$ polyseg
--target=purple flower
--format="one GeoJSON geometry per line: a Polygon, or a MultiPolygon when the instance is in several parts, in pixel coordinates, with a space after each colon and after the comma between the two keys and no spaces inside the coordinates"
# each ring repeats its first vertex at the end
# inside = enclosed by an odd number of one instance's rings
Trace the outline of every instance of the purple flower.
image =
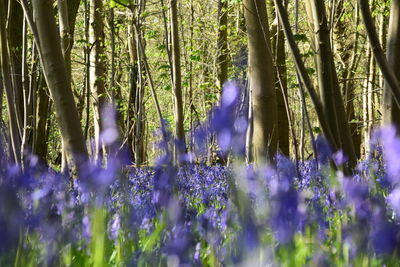
{"type": "Polygon", "coordinates": [[[400,156],[400,139],[396,135],[396,128],[393,126],[384,126],[379,130],[374,133],[372,140],[372,147],[376,147],[379,143],[382,144],[383,152],[383,157],[386,164],[386,170],[389,180],[393,186],[400,182],[400,166],[399,162],[400,156]]]}
{"type": "Polygon", "coordinates": [[[109,235],[111,240],[117,240],[118,238],[120,228],[121,224],[120,226],[121,223],[119,214],[115,214],[113,220],[111,221],[111,225],[109,227],[109,235]]]}
{"type": "Polygon", "coordinates": [[[395,212],[399,219],[400,217],[400,187],[397,187],[391,192],[387,198],[387,200],[390,206],[395,212]]]}
{"type": "Polygon", "coordinates": [[[91,227],[90,220],[88,215],[85,215],[82,220],[82,234],[86,241],[89,242],[90,242],[91,236],[91,227]]]}
{"type": "Polygon", "coordinates": [[[333,159],[336,165],[338,166],[342,165],[347,162],[348,158],[346,155],[345,156],[342,150],[341,150],[337,151],[337,152],[333,154],[333,159]]]}
{"type": "Polygon", "coordinates": [[[237,84],[233,82],[226,82],[224,85],[222,96],[222,107],[228,107],[235,104],[239,96],[239,92],[237,84]]]}
{"type": "Polygon", "coordinates": [[[330,145],[326,139],[326,138],[319,134],[315,141],[315,145],[317,150],[318,156],[318,160],[323,164],[327,164],[332,155],[332,150],[330,145]]]}
{"type": "Polygon", "coordinates": [[[400,230],[398,226],[388,222],[382,222],[375,225],[374,229],[371,235],[373,246],[375,251],[378,255],[385,254],[390,255],[395,249],[399,245],[398,234],[400,230]]]}

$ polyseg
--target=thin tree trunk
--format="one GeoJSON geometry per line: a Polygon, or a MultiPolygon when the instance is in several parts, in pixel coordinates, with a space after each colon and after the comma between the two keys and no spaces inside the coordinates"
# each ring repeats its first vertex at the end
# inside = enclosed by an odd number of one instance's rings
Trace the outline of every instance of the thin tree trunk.
{"type": "Polygon", "coordinates": [[[346,109],[346,112],[348,116],[348,120],[350,124],[350,130],[351,132],[356,154],[359,159],[361,156],[361,138],[360,123],[357,122],[361,120],[356,116],[354,101],[355,97],[355,84],[354,80],[358,64],[361,58],[358,54],[359,36],[358,28],[360,23],[359,8],[358,3],[356,3],[354,11],[355,24],[354,25],[354,42],[352,42],[352,52],[350,60],[349,58],[349,63],[345,65],[345,75],[343,75],[343,92],[346,109]]]}
{"type": "Polygon", "coordinates": [[[186,148],[185,147],[184,117],[183,112],[182,86],[181,79],[182,79],[181,74],[180,49],[179,39],[178,18],[177,4],[177,0],[170,0],[170,7],[171,29],[171,42],[172,60],[173,80],[174,102],[174,108],[175,130],[175,135],[179,142],[175,156],[179,158],[179,155],[185,152],[186,148]]]}
{"type": "MultiPolygon", "coordinates": [[[[155,88],[154,82],[152,78],[150,67],[147,60],[147,56],[145,50],[142,39],[142,34],[141,27],[140,23],[136,22],[135,27],[136,38],[138,46],[137,45],[138,53],[138,66],[139,70],[142,69],[141,64],[142,63],[143,63],[143,67],[145,70],[154,103],[162,132],[163,136],[163,140],[168,140],[167,136],[165,135],[166,133],[166,128],[162,115],[162,113],[160,105],[155,88]]],[[[165,151],[168,155],[169,151],[168,148],[165,148],[165,151]]],[[[138,17],[140,17],[140,11],[138,11],[138,17]]],[[[142,85],[142,82],[138,83],[142,85]]],[[[138,77],[141,78],[140,74],[138,77]]]]}
{"type": "MultiPolygon", "coordinates": [[[[389,66],[394,72],[398,80],[400,80],[400,18],[400,0],[393,0],[392,2],[389,25],[387,41],[387,58],[389,66]]],[[[387,81],[384,83],[383,98],[382,108],[383,118],[383,124],[395,124],[399,129],[400,125],[400,108],[396,104],[395,100],[393,97],[392,92],[387,81]]]]}
{"type": "MultiPolygon", "coordinates": [[[[189,150],[192,151],[194,150],[195,141],[194,138],[194,123],[196,114],[195,113],[195,108],[193,96],[193,77],[194,79],[193,70],[193,62],[191,59],[189,62],[189,75],[190,73],[189,82],[189,109],[189,117],[190,131],[189,150]]],[[[191,50],[191,52],[194,48],[194,39],[193,41],[194,36],[195,14],[194,5],[193,0],[190,0],[190,28],[189,39],[191,50]]]]}
{"type": "Polygon", "coordinates": [[[35,146],[34,144],[35,149],[35,153],[44,164],[47,160],[47,148],[48,146],[47,142],[48,138],[47,132],[48,124],[48,119],[49,111],[48,113],[50,103],[50,99],[48,95],[46,86],[43,74],[40,74],[38,84],[37,92],[37,96],[38,102],[37,100],[36,116],[37,120],[36,125],[36,133],[35,146]]]}
{"type": "Polygon", "coordinates": [[[103,14],[103,6],[102,1],[95,0],[91,0],[90,5],[89,42],[92,47],[90,53],[90,87],[93,103],[94,132],[95,146],[94,157],[95,155],[95,160],[101,163],[104,151],[101,138],[102,128],[102,124],[101,113],[107,101],[107,97],[104,83],[105,79],[105,64],[104,60],[105,40],[103,14]]]}
{"type": "Polygon", "coordinates": [[[313,21],[315,34],[316,56],[318,76],[320,91],[324,109],[325,116],[327,117],[331,129],[336,142],[343,151],[349,158],[350,165],[354,165],[356,162],[356,155],[354,149],[353,141],[351,137],[349,126],[338,81],[332,50],[331,51],[330,31],[327,20],[325,5],[323,1],[314,0],[310,0],[311,14],[309,14],[313,21]]]}
{"type": "Polygon", "coordinates": [[[129,126],[127,127],[128,135],[128,144],[131,148],[136,166],[141,166],[144,162],[144,155],[145,151],[144,146],[144,133],[145,129],[144,118],[144,106],[143,102],[144,92],[144,86],[142,76],[143,65],[140,59],[141,57],[140,53],[141,53],[138,41],[133,25],[130,25],[128,29],[130,38],[129,42],[130,62],[131,66],[130,75],[130,84],[129,109],[127,122],[129,126]]]}
{"type": "Polygon", "coordinates": [[[246,134],[246,160],[248,164],[252,163],[254,161],[254,157],[253,146],[252,142],[254,130],[253,116],[252,101],[252,94],[251,89],[247,82],[246,88],[248,95],[248,126],[246,134]]]}
{"type": "Polygon", "coordinates": [[[136,164],[138,164],[137,160],[135,156],[135,132],[136,108],[137,110],[136,101],[136,94],[138,87],[138,77],[139,73],[137,63],[137,44],[133,24],[132,20],[131,23],[128,27],[128,45],[130,65],[129,82],[129,91],[128,108],[126,120],[126,132],[127,148],[131,158],[136,164]]]}
{"type": "Polygon", "coordinates": [[[367,91],[367,110],[368,116],[367,127],[366,131],[368,135],[368,139],[366,141],[365,146],[367,149],[368,153],[369,153],[368,149],[370,144],[370,139],[375,119],[374,108],[374,103],[373,98],[375,94],[374,91],[375,91],[376,79],[376,63],[374,59],[371,54],[371,59],[369,67],[369,72],[367,91]]]}
{"type": "MultiPolygon", "coordinates": [[[[2,127],[3,119],[3,106],[4,88],[2,76],[2,73],[0,70],[0,127],[2,127]]],[[[3,138],[3,131],[1,129],[3,128],[0,128],[0,138],[3,138]]],[[[0,55],[0,63],[1,61],[1,53],[0,55]]],[[[0,52],[1,50],[1,43],[0,45],[0,52]]],[[[4,149],[3,147],[2,149],[4,149]]],[[[1,152],[3,152],[2,150],[1,152]]]]}
{"type": "Polygon", "coordinates": [[[1,65],[1,71],[3,82],[3,87],[5,88],[8,107],[8,116],[10,128],[11,153],[10,157],[11,157],[14,163],[21,163],[21,155],[20,151],[21,147],[21,137],[17,119],[17,109],[14,96],[10,66],[9,50],[8,49],[6,27],[6,15],[5,13],[6,9],[4,1],[1,1],[0,6],[0,31],[1,65]]]}
{"type": "MultiPolygon", "coordinates": [[[[278,113],[278,128],[279,136],[278,145],[280,153],[284,155],[289,156],[290,147],[289,142],[289,125],[288,114],[289,110],[287,110],[285,102],[285,97],[288,95],[287,84],[286,51],[285,50],[285,38],[283,30],[281,24],[277,18],[272,25],[272,29],[271,33],[272,37],[272,49],[274,57],[274,61],[276,65],[276,71],[275,84],[277,101],[278,113]]],[[[271,11],[275,9],[273,1],[270,0],[271,11]]],[[[272,13],[272,17],[278,17],[274,10],[272,13]]],[[[287,6],[287,1],[284,2],[285,6],[287,6]]]]}
{"type": "Polygon", "coordinates": [[[363,86],[362,103],[363,125],[363,131],[364,151],[364,155],[368,155],[369,151],[369,142],[370,134],[369,127],[370,113],[369,100],[371,81],[370,82],[371,76],[371,66],[373,63],[372,53],[370,48],[368,44],[367,45],[367,66],[366,77],[363,86]]]}
{"type": "MultiPolygon", "coordinates": [[[[22,9],[20,5],[17,1],[13,0],[8,1],[8,15],[6,28],[7,32],[9,55],[10,60],[9,64],[11,72],[11,78],[13,89],[13,93],[14,103],[16,110],[16,116],[19,133],[22,139],[23,134],[25,105],[24,104],[24,88],[23,79],[27,77],[22,76],[24,71],[23,68],[23,42],[24,36],[23,27],[23,13],[22,9]]],[[[26,83],[25,86],[26,89],[26,83]]]]}
{"type": "MultiPolygon", "coordinates": [[[[23,168],[25,168],[29,155],[33,153],[34,117],[35,91],[37,86],[35,76],[33,75],[28,75],[27,56],[28,45],[27,34],[27,29],[26,20],[24,20],[23,27],[23,31],[24,35],[23,39],[22,56],[21,64],[22,72],[22,77],[23,99],[24,103],[23,124],[21,151],[23,168]],[[28,82],[30,78],[31,82],[28,82]]],[[[37,60],[36,48],[33,41],[32,43],[31,64],[31,72],[34,73],[37,71],[37,67],[36,58],[37,60]]]]}
{"type": "Polygon", "coordinates": [[[68,17],[68,13],[67,0],[58,0],[57,3],[59,19],[59,28],[61,40],[61,44],[62,50],[63,55],[67,71],[68,79],[71,80],[71,71],[70,52],[67,51],[70,50],[70,37],[71,39],[68,17]]]}
{"type": "Polygon", "coordinates": [[[333,149],[337,149],[337,145],[329,125],[326,118],[321,100],[316,92],[302,60],[300,52],[293,35],[288,18],[287,12],[285,8],[280,0],[274,0],[276,6],[280,21],[282,22],[282,26],[292,55],[293,56],[295,65],[302,83],[307,90],[310,96],[320,124],[323,132],[333,148],[333,149]]]}
{"type": "Polygon", "coordinates": [[[228,45],[228,0],[218,0],[218,35],[217,50],[218,48],[217,67],[218,65],[217,71],[218,87],[222,90],[224,82],[228,79],[229,56],[228,45]]]}
{"type": "Polygon", "coordinates": [[[371,47],[373,53],[376,61],[385,79],[386,88],[390,88],[394,99],[398,107],[400,107],[400,83],[394,71],[389,64],[386,58],[380,43],[378,35],[370,12],[368,0],[359,0],[360,9],[364,22],[368,37],[371,47]]]}
{"type": "Polygon", "coordinates": [[[88,140],[90,120],[90,106],[91,84],[90,75],[91,77],[90,70],[91,72],[90,63],[90,55],[92,47],[90,44],[89,30],[90,26],[90,0],[84,0],[84,16],[85,40],[86,44],[85,49],[85,90],[84,89],[85,94],[83,95],[85,106],[81,109],[85,110],[85,115],[84,140],[88,140]]]}

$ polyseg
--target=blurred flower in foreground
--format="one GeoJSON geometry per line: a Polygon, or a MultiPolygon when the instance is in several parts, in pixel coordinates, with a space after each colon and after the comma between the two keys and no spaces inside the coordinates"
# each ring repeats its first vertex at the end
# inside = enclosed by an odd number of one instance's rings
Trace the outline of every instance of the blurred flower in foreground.
{"type": "Polygon", "coordinates": [[[382,145],[382,151],[385,164],[386,173],[390,182],[393,187],[400,182],[400,166],[399,162],[400,156],[400,139],[396,135],[396,127],[387,125],[383,127],[375,132],[371,141],[372,147],[377,147],[379,144],[382,145]]]}

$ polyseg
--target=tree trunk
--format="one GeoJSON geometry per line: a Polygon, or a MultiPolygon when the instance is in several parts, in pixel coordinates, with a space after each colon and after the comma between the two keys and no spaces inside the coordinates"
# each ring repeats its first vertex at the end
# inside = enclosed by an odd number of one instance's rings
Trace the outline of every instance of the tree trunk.
{"type": "MultiPolygon", "coordinates": [[[[10,68],[12,74],[11,79],[12,80],[14,103],[16,110],[16,115],[17,123],[21,137],[22,139],[23,125],[23,115],[25,111],[24,98],[24,87],[23,80],[25,80],[23,66],[23,38],[24,33],[23,28],[23,11],[19,3],[14,0],[8,1],[10,14],[9,12],[7,27],[7,34],[9,50],[10,68]]],[[[26,89],[26,82],[25,87],[26,89]]]]}
{"type": "MultiPolygon", "coordinates": [[[[361,57],[360,57],[358,52],[359,38],[359,33],[357,30],[360,23],[359,8],[357,3],[354,9],[354,17],[353,17],[355,21],[353,29],[355,37],[354,38],[350,45],[343,45],[340,54],[344,53],[345,56],[348,53],[343,51],[351,51],[351,56],[346,60],[348,56],[341,57],[341,61],[344,62],[342,80],[343,78],[342,92],[344,96],[346,111],[348,117],[349,125],[357,158],[361,158],[361,126],[359,122],[361,119],[356,116],[355,103],[355,92],[356,88],[355,77],[356,71],[361,57]]],[[[337,27],[339,27],[344,31],[347,26],[342,24],[338,22],[337,27]]],[[[346,39],[345,35],[341,36],[338,33],[340,40],[344,40],[346,39]]]]}
{"type": "Polygon", "coordinates": [[[228,39],[228,0],[219,0],[218,3],[218,41],[217,45],[218,53],[217,63],[218,69],[217,68],[218,73],[217,77],[218,81],[218,86],[221,90],[225,81],[227,80],[228,76],[229,59],[228,42],[227,37],[228,39]]]}
{"type": "MultiPolygon", "coordinates": [[[[387,43],[387,58],[389,65],[394,72],[398,80],[400,80],[400,14],[400,0],[393,0],[392,3],[390,17],[388,34],[387,43]]],[[[383,116],[383,124],[392,124],[396,125],[399,130],[400,124],[400,108],[397,106],[388,83],[386,81],[384,85],[383,96],[382,110],[383,116]]]]}
{"type": "Polygon", "coordinates": [[[374,60],[372,54],[371,49],[367,43],[367,63],[366,76],[365,81],[363,86],[362,103],[363,125],[363,130],[364,152],[364,156],[368,155],[369,151],[369,146],[371,131],[371,121],[373,120],[372,113],[372,106],[371,108],[372,102],[372,94],[374,79],[374,60]]]}
{"type": "Polygon", "coordinates": [[[368,0],[359,0],[359,4],[364,23],[368,37],[370,45],[376,61],[385,79],[385,84],[389,85],[386,88],[390,89],[397,105],[400,107],[400,82],[396,75],[394,71],[391,67],[386,58],[382,48],[380,42],[371,14],[369,6],[368,0]]]}
{"type": "Polygon", "coordinates": [[[141,58],[139,45],[133,25],[130,25],[128,29],[129,31],[129,42],[130,68],[130,89],[128,110],[127,119],[128,143],[134,159],[136,166],[139,166],[144,163],[144,132],[145,128],[144,119],[144,106],[143,102],[144,92],[144,88],[142,76],[142,72],[139,67],[143,69],[140,61],[138,60],[141,58]]]}
{"type": "Polygon", "coordinates": [[[59,33],[57,29],[56,22],[52,10],[52,0],[33,0],[33,7],[36,29],[31,30],[37,31],[36,42],[39,46],[40,56],[44,74],[55,106],[56,116],[60,129],[64,145],[70,166],[78,168],[78,172],[82,163],[88,161],[88,156],[77,111],[67,71],[63,57],[60,41],[59,33]]]}
{"type": "Polygon", "coordinates": [[[71,43],[70,39],[71,37],[69,25],[68,14],[67,0],[58,0],[57,3],[59,19],[59,28],[61,40],[61,43],[62,51],[67,71],[68,79],[71,80],[71,52],[70,45],[71,43]]]}
{"type": "MultiPolygon", "coordinates": [[[[2,123],[3,113],[3,106],[4,88],[2,76],[2,73],[0,70],[0,127],[2,123]]],[[[0,138],[3,138],[3,132],[4,131],[0,130],[0,138]]],[[[4,148],[0,148],[1,149],[0,152],[4,152],[4,148]]],[[[1,42],[0,44],[0,52],[1,50],[1,42]]],[[[1,55],[0,57],[0,64],[1,62],[1,55]]]]}
{"type": "Polygon", "coordinates": [[[308,14],[313,22],[315,34],[316,56],[318,76],[319,85],[325,114],[336,142],[346,155],[349,157],[350,165],[356,164],[356,158],[353,142],[351,136],[343,101],[340,89],[331,46],[331,38],[327,20],[325,5],[323,1],[315,0],[310,0],[311,14],[308,14]]]}
{"type": "MultiPolygon", "coordinates": [[[[36,75],[28,75],[28,65],[27,61],[28,51],[28,44],[27,27],[26,20],[24,20],[23,27],[23,31],[24,35],[23,40],[21,64],[22,72],[22,82],[24,107],[23,120],[22,142],[21,146],[21,150],[23,169],[28,162],[29,158],[33,151],[33,141],[35,133],[34,131],[35,121],[34,123],[35,117],[34,106],[36,101],[36,97],[37,83],[36,75]]],[[[31,62],[30,67],[31,73],[36,73],[39,67],[37,61],[37,48],[32,40],[31,58],[31,62]]]]}
{"type": "Polygon", "coordinates": [[[289,48],[294,59],[294,62],[301,82],[305,87],[309,94],[312,102],[321,127],[324,134],[328,141],[335,150],[339,146],[337,145],[331,129],[326,116],[324,110],[322,103],[314,88],[314,87],[303,61],[302,60],[300,52],[295,40],[289,21],[286,9],[285,8],[280,0],[274,0],[275,4],[286,38],[289,48]]]}
{"type": "Polygon", "coordinates": [[[277,122],[278,118],[276,94],[275,89],[275,79],[272,58],[271,46],[269,40],[269,32],[266,5],[265,0],[258,1],[250,0],[243,1],[245,11],[246,29],[247,29],[249,53],[249,76],[252,95],[253,123],[253,145],[255,162],[262,164],[264,159],[266,159],[272,162],[277,151],[278,137],[278,126],[277,122]]]}
{"type": "MultiPolygon", "coordinates": [[[[275,12],[272,12],[272,17],[276,17],[271,29],[272,41],[272,49],[276,66],[275,86],[276,90],[278,113],[278,126],[279,138],[278,143],[279,151],[284,155],[289,156],[290,145],[289,144],[289,128],[288,111],[285,103],[285,99],[288,93],[287,86],[286,52],[285,49],[285,39],[284,34],[281,23],[279,21],[275,12]]],[[[270,0],[270,5],[272,10],[274,10],[274,3],[270,0]]],[[[287,6],[287,1],[285,1],[285,5],[287,6]]]]}
{"type": "Polygon", "coordinates": [[[47,157],[47,149],[48,145],[47,144],[48,136],[47,134],[49,109],[50,103],[50,99],[47,93],[47,89],[43,75],[41,73],[38,83],[37,98],[36,119],[37,117],[36,126],[36,138],[34,148],[35,146],[35,153],[43,163],[46,163],[47,157]]]}
{"type": "Polygon", "coordinates": [[[177,4],[177,0],[170,0],[170,7],[171,29],[171,42],[172,60],[173,80],[174,102],[174,108],[175,130],[175,135],[179,142],[177,150],[175,154],[178,158],[180,154],[185,152],[186,148],[185,147],[184,117],[183,112],[182,86],[181,81],[181,72],[180,53],[179,34],[178,23],[177,4]]]}
{"type": "Polygon", "coordinates": [[[16,105],[14,88],[12,82],[12,73],[10,67],[10,57],[7,40],[6,23],[6,9],[4,1],[1,1],[0,6],[0,37],[1,67],[1,71],[3,82],[3,87],[5,88],[8,107],[8,116],[10,128],[11,153],[10,157],[14,163],[21,163],[21,155],[20,151],[21,147],[21,137],[20,128],[18,124],[18,108],[16,105]]]}
{"type": "Polygon", "coordinates": [[[105,40],[103,16],[103,6],[102,1],[94,0],[90,0],[90,15],[89,42],[92,47],[90,53],[90,89],[92,96],[93,103],[94,131],[95,147],[94,156],[96,160],[101,162],[104,150],[100,135],[102,131],[102,126],[101,115],[102,111],[105,106],[107,99],[104,81],[105,81],[105,64],[104,60],[105,40]]]}

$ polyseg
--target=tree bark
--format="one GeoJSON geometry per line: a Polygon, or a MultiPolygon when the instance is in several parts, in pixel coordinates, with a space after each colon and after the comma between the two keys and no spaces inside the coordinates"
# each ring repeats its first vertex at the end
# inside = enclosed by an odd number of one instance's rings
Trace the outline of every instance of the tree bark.
{"type": "Polygon", "coordinates": [[[217,41],[218,56],[217,60],[218,72],[217,79],[218,77],[218,87],[222,90],[224,82],[228,79],[229,56],[228,45],[228,0],[219,0],[218,3],[218,43],[217,41]]]}
{"type": "Polygon", "coordinates": [[[349,158],[350,165],[354,165],[356,162],[356,156],[348,122],[340,89],[331,45],[331,38],[326,13],[325,5],[323,1],[315,0],[310,0],[311,14],[309,14],[313,22],[315,34],[316,56],[317,67],[320,92],[323,104],[324,112],[329,124],[336,142],[343,151],[349,158]]]}
{"type": "Polygon", "coordinates": [[[101,161],[104,152],[101,138],[102,126],[101,113],[107,101],[105,86],[104,82],[106,78],[105,73],[105,64],[104,60],[105,40],[103,14],[103,6],[102,1],[94,0],[90,0],[90,12],[89,43],[91,44],[90,59],[90,87],[93,103],[94,132],[95,146],[94,156],[96,161],[101,161]]]}
{"type": "Polygon", "coordinates": [[[171,42],[172,60],[173,80],[174,102],[174,108],[175,130],[175,135],[179,142],[177,150],[175,154],[178,158],[180,154],[185,152],[186,148],[185,147],[184,117],[183,112],[183,107],[181,73],[180,51],[179,36],[177,6],[177,0],[170,0],[170,7],[171,29],[171,42]]]}
{"type": "MultiPolygon", "coordinates": [[[[276,90],[278,113],[278,128],[279,136],[278,145],[280,153],[284,155],[289,156],[290,147],[289,142],[289,128],[288,111],[285,103],[286,101],[285,99],[288,93],[287,86],[287,73],[286,62],[285,39],[284,33],[280,21],[278,20],[276,12],[271,12],[273,18],[277,17],[271,27],[272,43],[272,49],[276,66],[275,86],[276,90]]],[[[274,3],[270,0],[270,5],[272,10],[275,10],[274,3]]],[[[287,1],[285,1],[284,5],[287,6],[287,1]]]]}
{"type": "Polygon", "coordinates": [[[68,79],[71,80],[71,51],[70,47],[71,43],[71,38],[69,21],[68,12],[67,0],[58,0],[57,3],[59,19],[59,32],[60,30],[61,43],[62,51],[66,67],[68,76],[68,79]]]}
{"type": "Polygon", "coordinates": [[[309,94],[312,102],[320,124],[323,132],[329,142],[335,151],[338,147],[334,138],[329,124],[325,115],[322,103],[318,95],[315,90],[310,78],[308,74],[303,61],[302,61],[300,52],[293,35],[286,10],[283,4],[280,0],[274,0],[277,10],[286,38],[289,48],[294,59],[295,65],[302,83],[305,87],[309,94]]]}
{"type": "Polygon", "coordinates": [[[47,144],[48,136],[47,134],[49,109],[50,103],[50,99],[47,93],[47,89],[43,75],[41,74],[39,78],[38,85],[37,96],[36,119],[37,117],[36,126],[36,138],[34,148],[35,146],[35,153],[43,163],[46,163],[47,157],[47,150],[48,146],[47,144]]]}
{"type": "MultiPolygon", "coordinates": [[[[79,172],[81,164],[88,160],[88,156],[77,111],[69,79],[62,52],[59,34],[53,14],[52,0],[33,0],[33,7],[35,22],[33,31],[38,34],[35,36],[40,52],[40,57],[46,81],[54,103],[56,114],[68,160],[71,167],[76,168],[79,172]]],[[[26,14],[27,18],[30,15],[26,14]]]]}
{"type": "Polygon", "coordinates": [[[386,58],[380,43],[379,39],[370,11],[369,7],[368,0],[359,0],[360,9],[364,22],[368,37],[371,47],[373,53],[376,61],[385,79],[386,88],[390,88],[393,97],[398,107],[400,107],[400,83],[395,73],[389,64],[386,58]]]}
{"type": "Polygon", "coordinates": [[[364,154],[366,157],[369,153],[369,148],[370,138],[372,130],[373,121],[374,121],[373,103],[372,99],[373,95],[373,91],[375,86],[375,62],[371,50],[370,46],[367,44],[366,48],[367,52],[367,61],[366,76],[365,81],[363,85],[362,101],[363,107],[362,105],[363,121],[363,128],[364,154]]]}
{"type": "Polygon", "coordinates": [[[246,27],[247,31],[249,52],[249,76],[252,95],[253,123],[254,127],[252,141],[253,139],[254,158],[255,162],[262,164],[264,159],[272,162],[277,151],[278,137],[278,123],[277,102],[276,98],[274,69],[271,49],[266,6],[265,0],[243,0],[245,12],[246,27]]]}
{"type": "Polygon", "coordinates": [[[132,153],[136,166],[139,166],[144,163],[145,154],[144,143],[144,134],[145,130],[144,115],[144,103],[143,105],[144,89],[142,75],[142,70],[138,69],[143,67],[139,59],[141,58],[139,45],[133,25],[128,26],[129,34],[129,44],[128,42],[130,59],[130,78],[129,83],[130,89],[127,119],[127,127],[128,134],[127,138],[128,146],[132,153]]]}
{"type": "Polygon", "coordinates": [[[14,163],[21,163],[21,155],[20,151],[21,147],[21,137],[20,128],[18,124],[18,108],[15,101],[15,93],[14,88],[12,82],[12,75],[10,67],[10,57],[7,40],[6,23],[6,15],[5,13],[6,9],[4,1],[1,1],[0,6],[0,37],[1,67],[1,71],[3,83],[3,87],[5,88],[6,96],[8,107],[8,116],[10,128],[11,153],[10,157],[14,163]]]}
{"type": "Polygon", "coordinates": [[[9,50],[9,55],[10,62],[9,62],[11,73],[11,78],[13,89],[13,93],[14,103],[16,110],[16,115],[17,123],[21,137],[22,139],[23,131],[23,115],[25,111],[24,98],[24,84],[26,88],[26,83],[24,83],[25,78],[23,74],[24,73],[23,66],[23,40],[24,36],[23,25],[23,11],[19,3],[14,0],[8,1],[9,9],[9,15],[7,25],[7,34],[9,50]]]}
{"type": "MultiPolygon", "coordinates": [[[[393,0],[392,3],[390,16],[388,33],[387,42],[387,58],[389,66],[394,72],[398,80],[400,80],[400,18],[400,0],[393,0]]],[[[396,104],[395,100],[393,97],[391,88],[389,86],[388,82],[384,82],[383,99],[382,107],[383,119],[383,124],[395,124],[399,129],[400,125],[400,108],[396,104]]]]}

